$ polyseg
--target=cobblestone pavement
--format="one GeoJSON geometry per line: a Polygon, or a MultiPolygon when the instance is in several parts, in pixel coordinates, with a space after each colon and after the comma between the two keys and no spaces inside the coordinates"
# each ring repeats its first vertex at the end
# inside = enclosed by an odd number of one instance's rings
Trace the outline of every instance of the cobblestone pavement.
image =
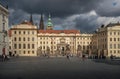
{"type": "Polygon", "coordinates": [[[38,57],[21,57],[17,58],[12,58],[9,60],[4,62],[0,62],[0,79],[120,79],[120,65],[110,64],[104,63],[104,60],[100,61],[97,61],[88,59],[84,61],[83,62],[80,58],[72,57],[69,59],[68,59],[65,57],[57,57],[59,58],[54,57],[50,58],[38,57]]]}

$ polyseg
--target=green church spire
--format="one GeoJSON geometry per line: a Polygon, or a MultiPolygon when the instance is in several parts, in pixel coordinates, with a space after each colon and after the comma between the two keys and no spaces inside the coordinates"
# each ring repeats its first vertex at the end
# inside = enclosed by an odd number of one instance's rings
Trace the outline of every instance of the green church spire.
{"type": "Polygon", "coordinates": [[[49,14],[48,22],[47,26],[49,27],[53,27],[52,20],[51,19],[51,15],[49,14]]]}

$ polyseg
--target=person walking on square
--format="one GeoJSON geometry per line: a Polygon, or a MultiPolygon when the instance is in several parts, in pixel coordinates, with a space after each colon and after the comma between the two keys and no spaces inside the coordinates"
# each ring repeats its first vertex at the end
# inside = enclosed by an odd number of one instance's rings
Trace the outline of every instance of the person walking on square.
{"type": "Polygon", "coordinates": [[[3,47],[2,52],[3,52],[2,57],[3,61],[5,61],[6,57],[5,51],[5,47],[3,47]]]}

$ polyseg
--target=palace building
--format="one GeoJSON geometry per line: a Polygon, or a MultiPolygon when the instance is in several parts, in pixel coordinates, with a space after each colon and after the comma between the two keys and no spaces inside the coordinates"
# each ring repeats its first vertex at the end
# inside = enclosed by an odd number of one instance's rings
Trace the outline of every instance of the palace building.
{"type": "Polygon", "coordinates": [[[7,34],[8,28],[8,17],[9,13],[8,10],[8,6],[6,7],[0,4],[0,55],[2,55],[4,53],[4,54],[8,54],[9,46],[9,42],[8,41],[9,39],[7,34]],[[4,48],[4,52],[3,51],[4,48]]]}
{"type": "Polygon", "coordinates": [[[112,55],[119,57],[120,57],[120,36],[119,38],[120,32],[120,25],[119,23],[115,24],[109,24],[106,26],[102,26],[95,32],[97,33],[90,34],[82,33],[78,30],[54,30],[50,14],[49,16],[47,26],[45,29],[44,24],[43,16],[41,15],[39,27],[35,26],[32,19],[32,15],[31,14],[30,21],[24,21],[21,23],[17,25],[13,25],[9,31],[9,40],[10,44],[9,47],[12,54],[22,56],[36,56],[49,55],[53,56],[54,55],[68,55],[66,54],[81,56],[82,54],[86,54],[90,56],[93,55],[104,56],[108,56],[108,57],[112,55]]]}

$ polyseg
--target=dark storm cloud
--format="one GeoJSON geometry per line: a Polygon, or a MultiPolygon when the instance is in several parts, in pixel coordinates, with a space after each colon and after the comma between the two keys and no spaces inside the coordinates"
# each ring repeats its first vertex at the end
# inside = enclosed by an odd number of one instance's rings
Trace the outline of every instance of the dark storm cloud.
{"type": "Polygon", "coordinates": [[[102,0],[5,0],[8,1],[8,4],[10,8],[19,9],[20,9],[28,13],[38,14],[43,13],[47,14],[50,13],[55,17],[60,17],[58,18],[63,17],[61,18],[72,15],[73,14],[83,13],[88,12],[94,9],[96,9],[96,6],[100,3],[98,2],[102,2],[102,0]]]}
{"type": "Polygon", "coordinates": [[[79,17],[74,20],[75,24],[75,28],[80,29],[81,32],[88,32],[86,33],[94,32],[97,26],[98,28],[99,25],[96,20],[98,17],[99,16],[90,16],[86,18],[82,17],[84,18],[80,17],[79,17]],[[89,18],[89,19],[88,20],[88,18],[89,18]]]}
{"type": "Polygon", "coordinates": [[[44,19],[46,24],[47,21],[46,20],[48,17],[49,12],[52,16],[52,20],[55,26],[55,27],[60,28],[60,27],[64,29],[79,29],[83,32],[88,32],[93,31],[101,24],[107,23],[113,21],[112,18],[117,19],[114,21],[116,21],[120,20],[120,5],[120,0],[0,0],[1,2],[5,4],[5,3],[8,4],[9,8],[10,16],[9,20],[10,22],[10,26],[13,23],[17,24],[21,22],[21,21],[26,19],[28,20],[31,13],[35,15],[34,21],[38,23],[40,19],[39,17],[42,12],[47,18],[44,19]],[[69,17],[72,17],[76,15],[81,15],[79,16],[74,18],[74,19],[69,17]],[[96,15],[92,14],[94,15],[89,14],[92,10],[96,15]],[[118,17],[119,17],[119,18],[115,18],[118,17]]]}

